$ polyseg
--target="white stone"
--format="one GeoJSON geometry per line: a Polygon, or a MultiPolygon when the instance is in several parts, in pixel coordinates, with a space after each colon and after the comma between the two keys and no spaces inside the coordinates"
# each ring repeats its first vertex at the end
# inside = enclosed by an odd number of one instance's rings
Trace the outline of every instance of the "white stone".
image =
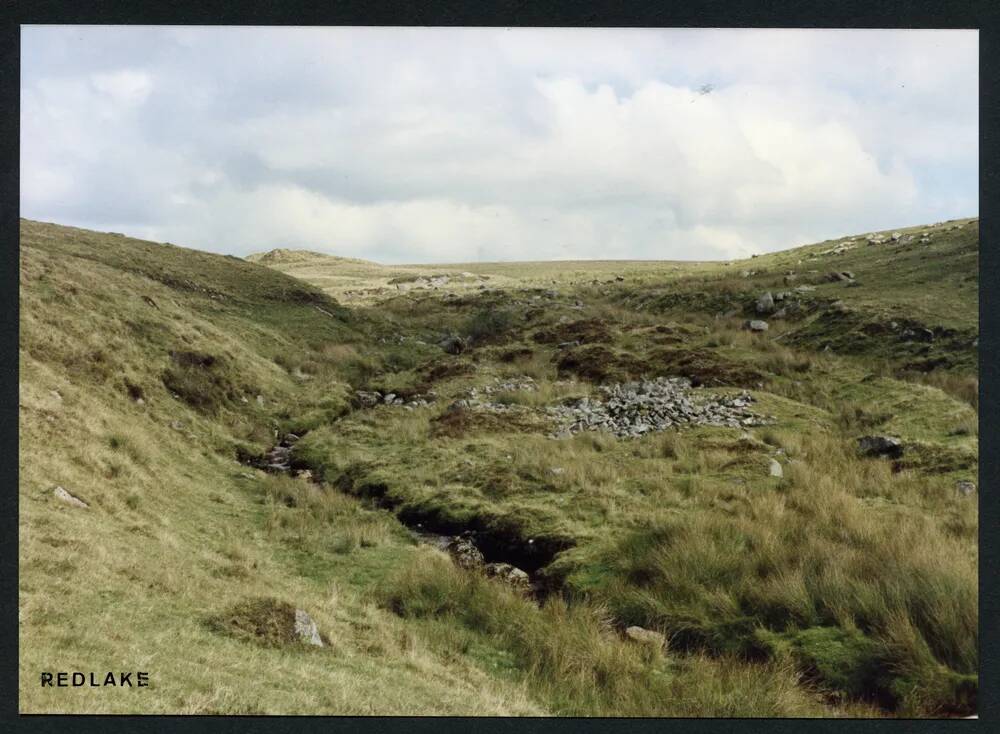
{"type": "Polygon", "coordinates": [[[320,647],[324,646],[323,642],[319,634],[317,626],[308,613],[300,609],[295,609],[295,632],[304,643],[320,647]]]}
{"type": "Polygon", "coordinates": [[[57,486],[54,490],[54,495],[59,499],[75,507],[84,508],[88,508],[89,505],[71,494],[61,486],[57,486]]]}

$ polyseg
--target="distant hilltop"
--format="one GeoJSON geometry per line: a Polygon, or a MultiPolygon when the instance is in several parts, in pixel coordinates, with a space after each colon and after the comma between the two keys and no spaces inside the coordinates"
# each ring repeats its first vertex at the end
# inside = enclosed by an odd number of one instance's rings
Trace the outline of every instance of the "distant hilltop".
{"type": "Polygon", "coordinates": [[[267,264],[301,262],[312,260],[332,260],[362,264],[367,264],[369,262],[361,259],[340,257],[312,251],[282,248],[276,248],[266,252],[247,255],[244,259],[250,262],[267,264]]]}

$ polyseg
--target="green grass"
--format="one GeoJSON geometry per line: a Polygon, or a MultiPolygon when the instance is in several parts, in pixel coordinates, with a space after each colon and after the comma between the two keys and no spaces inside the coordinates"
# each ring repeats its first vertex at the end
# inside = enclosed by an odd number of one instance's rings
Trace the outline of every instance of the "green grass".
{"type": "Polygon", "coordinates": [[[391,267],[291,251],[246,261],[53,225],[22,221],[20,387],[20,709],[25,712],[776,716],[937,716],[975,712],[978,668],[977,502],[956,492],[955,481],[976,478],[978,458],[976,327],[978,225],[939,229],[930,245],[864,245],[834,256],[829,242],[736,263],[518,263],[391,267]],[[773,424],[755,429],[685,428],[625,441],[595,432],[553,441],[543,408],[562,399],[592,394],[601,381],[680,373],[719,393],[748,388],[773,424]],[[457,530],[468,528],[546,580],[553,592],[539,605],[415,542],[403,522],[457,530]],[[37,674],[46,669],[118,669],[150,669],[154,685],[141,698],[39,688],[37,674]],[[788,269],[816,290],[801,295],[801,311],[760,336],[740,329],[759,291],[781,289],[788,269]],[[293,453],[322,483],[265,474],[235,461],[262,451],[289,429],[304,434],[293,453]],[[503,392],[491,398],[518,411],[499,415],[445,409],[470,388],[527,374],[538,390],[503,392]],[[354,389],[439,394],[428,407],[355,409],[354,389]],[[331,645],[314,650],[285,638],[288,608],[308,610],[331,645]],[[857,456],[855,439],[870,432],[899,436],[908,447],[899,462],[857,456]],[[636,644],[621,634],[632,623],[667,634],[666,651],[636,644]],[[466,353],[445,356],[435,344],[447,332],[472,338],[466,353]],[[454,280],[437,291],[395,288],[443,272],[454,280]],[[834,268],[853,270],[860,287],[818,281],[834,268]],[[89,504],[85,511],[62,504],[51,493],[58,484],[89,504]],[[933,342],[900,338],[900,328],[932,328],[933,342]],[[768,476],[772,457],[783,465],[783,479],[768,476]]]}

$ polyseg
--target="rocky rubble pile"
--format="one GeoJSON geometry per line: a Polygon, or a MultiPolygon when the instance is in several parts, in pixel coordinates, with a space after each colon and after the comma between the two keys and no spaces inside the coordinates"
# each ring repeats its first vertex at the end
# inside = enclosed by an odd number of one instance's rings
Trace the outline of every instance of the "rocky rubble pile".
{"type": "Polygon", "coordinates": [[[569,403],[550,407],[545,410],[556,422],[558,427],[551,437],[559,438],[587,430],[604,430],[622,438],[631,438],[679,425],[705,425],[739,427],[766,425],[769,421],[768,417],[755,414],[749,408],[755,399],[747,392],[726,396],[707,394],[696,394],[687,378],[662,378],[601,387],[602,398],[581,398],[569,403]]]}

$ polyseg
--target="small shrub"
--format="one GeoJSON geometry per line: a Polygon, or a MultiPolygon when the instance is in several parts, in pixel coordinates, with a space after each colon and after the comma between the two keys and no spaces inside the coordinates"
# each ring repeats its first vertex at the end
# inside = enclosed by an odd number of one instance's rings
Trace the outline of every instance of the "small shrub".
{"type": "Polygon", "coordinates": [[[207,620],[208,627],[216,632],[229,635],[245,641],[249,641],[267,647],[278,647],[294,644],[299,640],[294,630],[295,616],[295,608],[290,604],[270,597],[249,599],[235,605],[226,611],[207,620]]]}
{"type": "Polygon", "coordinates": [[[201,412],[212,415],[216,414],[220,408],[234,400],[239,392],[230,379],[228,365],[222,358],[209,354],[191,351],[174,351],[170,353],[173,364],[161,373],[164,386],[187,404],[201,412]]]}
{"type": "Polygon", "coordinates": [[[472,342],[481,343],[498,340],[505,336],[513,325],[513,316],[511,312],[503,309],[485,309],[476,313],[468,320],[465,330],[472,342]]]}

